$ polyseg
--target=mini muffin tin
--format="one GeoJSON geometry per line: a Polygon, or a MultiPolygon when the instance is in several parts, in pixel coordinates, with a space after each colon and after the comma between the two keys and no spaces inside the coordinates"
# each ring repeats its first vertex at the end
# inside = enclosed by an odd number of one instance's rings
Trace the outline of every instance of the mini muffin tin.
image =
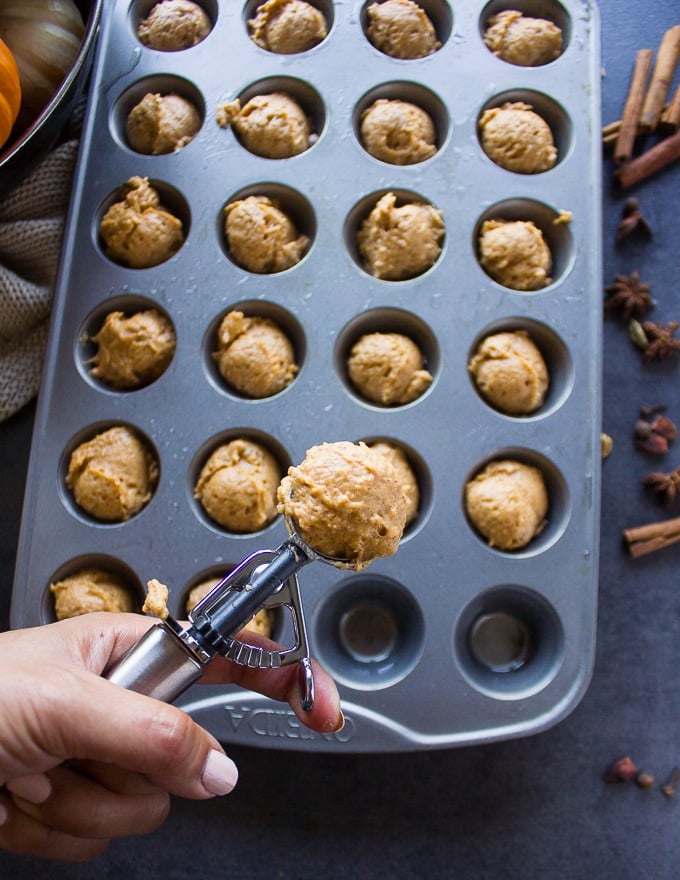
{"type": "MultiPolygon", "coordinates": [[[[65,238],[30,463],[12,606],[12,626],[41,625],[54,619],[50,580],[93,564],[121,573],[142,600],[145,582],[154,576],[170,585],[170,611],[181,619],[187,590],[205,577],[225,572],[254,550],[277,547],[287,536],[280,518],[257,535],[228,535],[208,519],[192,497],[197,474],[215,445],[241,435],[266,444],[284,467],[302,460],[308,447],[326,441],[383,439],[403,447],[420,482],[421,508],[395,555],[354,574],[315,562],[299,575],[312,652],[337,679],[347,724],[340,733],[320,735],[303,727],[287,706],[230,686],[194,686],[178,703],[222,740],[272,748],[364,752],[434,748],[502,739],[543,730],[569,714],[587,689],[594,657],[600,488],[601,316],[598,14],[591,0],[519,0],[511,6],[558,22],[564,33],[563,55],[543,68],[514,67],[493,56],[482,43],[484,21],[509,4],[423,0],[443,47],[424,60],[395,60],[377,51],[365,38],[366,2],[313,0],[328,18],[328,37],[302,55],[277,56],[252,44],[246,28],[257,2],[200,0],[215,25],[207,39],[189,50],[163,53],[142,47],[135,35],[136,24],[151,8],[152,0],[119,0],[106,4],[65,238]],[[131,426],[150,444],[160,463],[160,483],[148,506],[124,524],[97,523],[75,507],[64,480],[70,452],[82,440],[116,423],[131,426]],[[511,456],[540,466],[550,494],[550,516],[542,533],[523,549],[509,554],[490,549],[467,521],[463,503],[465,482],[491,459],[511,456]],[[363,271],[356,247],[356,228],[378,198],[390,190],[401,200],[420,199],[442,209],[446,230],[441,256],[427,273],[404,282],[378,281],[363,271]],[[211,357],[220,318],[231,308],[276,319],[293,341],[301,370],[289,387],[273,398],[255,401],[230,393],[211,357]],[[116,392],[88,375],[91,338],[109,310],[133,311],[154,306],[170,318],[178,335],[175,357],[159,380],[134,392],[116,392]],[[129,177],[146,175],[185,225],[186,241],[175,257],[149,270],[132,270],[113,263],[104,255],[97,229],[102,215],[129,177]],[[524,327],[543,352],[552,378],[545,406],[529,417],[508,418],[483,403],[467,372],[467,361],[484,334],[524,327]],[[260,193],[277,198],[312,244],[299,265],[275,275],[250,275],[230,261],[223,234],[223,208],[235,197],[260,193]],[[379,330],[404,332],[421,346],[434,379],[424,396],[404,407],[382,408],[358,399],[346,376],[345,357],[359,334],[379,330]],[[306,153],[274,161],[252,155],[214,117],[219,103],[274,89],[288,90],[306,106],[319,137],[306,153]],[[560,151],[557,166],[543,175],[518,175],[500,169],[482,153],[476,123],[484,108],[508,100],[525,100],[546,116],[560,151]],[[554,254],[552,285],[524,294],[495,284],[478,265],[476,243],[480,223],[491,217],[532,220],[542,228],[554,254]],[[378,96],[410,99],[431,112],[438,132],[438,153],[422,164],[397,168],[370,158],[356,138],[361,112],[378,96]],[[139,156],[125,144],[125,114],[147,90],[176,91],[197,102],[204,122],[195,140],[173,155],[139,156]],[[572,212],[571,222],[554,224],[561,211],[572,212]]],[[[280,619],[275,636],[291,643],[290,622],[280,619]]]]}

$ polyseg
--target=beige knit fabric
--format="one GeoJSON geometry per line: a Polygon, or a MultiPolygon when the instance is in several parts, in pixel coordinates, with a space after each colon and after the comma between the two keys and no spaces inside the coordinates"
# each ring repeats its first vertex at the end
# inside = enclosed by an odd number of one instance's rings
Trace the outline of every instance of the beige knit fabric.
{"type": "Polygon", "coordinates": [[[35,396],[39,386],[52,301],[66,213],[69,201],[78,144],[77,140],[70,140],[56,147],[0,204],[0,421],[7,419],[35,396]]]}

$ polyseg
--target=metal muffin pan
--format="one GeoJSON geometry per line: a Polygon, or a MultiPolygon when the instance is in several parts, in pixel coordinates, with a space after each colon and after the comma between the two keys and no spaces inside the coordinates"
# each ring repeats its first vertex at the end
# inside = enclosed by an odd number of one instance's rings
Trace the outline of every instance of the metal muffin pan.
{"type": "MultiPolygon", "coordinates": [[[[512,7],[559,22],[566,42],[561,58],[541,68],[514,67],[491,55],[482,42],[483,22],[506,4],[421,0],[437,28],[443,47],[425,60],[390,59],[370,45],[364,34],[365,2],[316,2],[331,23],[326,40],[306,53],[280,57],[252,44],[245,26],[257,3],[203,1],[214,28],[203,42],[187,51],[163,53],[140,46],[134,28],[152,0],[118,0],[105,10],[64,245],[31,458],[13,596],[12,626],[41,625],[54,618],[49,582],[85,564],[100,564],[122,574],[141,596],[147,579],[157,577],[171,586],[171,612],[181,618],[187,590],[205,576],[224,572],[256,549],[277,547],[286,537],[281,519],[255,535],[229,535],[202,516],[191,494],[201,462],[221,439],[246,435],[267,443],[284,466],[301,461],[307,448],[324,441],[387,439],[405,449],[421,485],[421,511],[395,555],[354,574],[318,564],[305,569],[300,578],[313,653],[339,682],[347,724],[337,735],[308,732],[283,705],[232,687],[193,687],[178,703],[223,740],[272,748],[367,752],[445,747],[526,735],[549,727],[570,713],[587,689],[594,657],[600,489],[601,315],[599,124],[599,34],[596,4],[577,0],[521,0],[512,7]],[[63,482],[68,456],[80,440],[114,423],[130,425],[144,437],[159,459],[160,480],[152,501],[127,523],[95,523],[75,507],[63,482]],[[551,497],[548,526],[527,548],[511,554],[490,549],[466,520],[463,485],[486,461],[508,455],[539,465],[551,497]],[[429,202],[443,211],[446,233],[441,257],[426,274],[404,282],[379,281],[363,271],[355,245],[356,226],[378,197],[388,191],[429,202]],[[233,306],[276,318],[292,336],[301,370],[290,386],[275,397],[253,402],[228,391],[210,358],[218,319],[233,306]],[[134,310],[142,304],[155,306],[170,318],[178,335],[175,357],[159,380],[135,392],[115,392],[88,376],[88,338],[110,309],[134,310]],[[174,258],[152,269],[132,270],[114,264],[102,253],[98,221],[125,181],[133,175],[147,176],[185,223],[186,241],[174,258]],[[492,330],[525,327],[543,351],[552,377],[544,408],[528,418],[504,417],[480,399],[467,373],[467,361],[478,340],[492,330]],[[272,275],[250,275],[230,261],[222,232],[223,207],[238,193],[271,192],[289,207],[312,246],[297,267],[272,275]],[[385,409],[357,399],[344,371],[345,353],[359,334],[377,329],[406,331],[422,346],[435,380],[423,396],[407,406],[385,409]],[[217,104],[262,90],[259,86],[296,88],[318,126],[318,140],[303,155],[270,161],[251,154],[214,119],[217,104]],[[533,176],[505,172],[482,154],[476,122],[485,107],[516,96],[544,109],[561,152],[555,169],[533,176]],[[554,253],[554,282],[542,291],[524,294],[495,284],[478,265],[475,240],[482,220],[492,216],[531,218],[542,227],[554,253]],[[371,99],[402,95],[430,109],[437,128],[438,152],[420,165],[393,167],[369,157],[357,139],[358,116],[371,99]],[[195,140],[176,154],[154,157],[135,154],[124,142],[124,115],[147,88],[178,90],[197,101],[204,122],[195,140]],[[574,214],[566,226],[551,222],[562,209],[574,214]]],[[[286,642],[290,623],[279,619],[275,634],[286,642]]]]}

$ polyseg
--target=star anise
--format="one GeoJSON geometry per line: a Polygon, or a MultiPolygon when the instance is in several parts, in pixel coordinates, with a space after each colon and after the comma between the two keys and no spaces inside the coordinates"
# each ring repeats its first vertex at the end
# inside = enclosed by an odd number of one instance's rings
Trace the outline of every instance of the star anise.
{"type": "Polygon", "coordinates": [[[639,203],[637,199],[631,197],[625,200],[622,210],[621,219],[617,227],[616,234],[616,241],[619,242],[626,238],[633,233],[637,231],[644,233],[647,237],[651,238],[653,234],[651,227],[641,212],[639,203]]]}
{"type": "Polygon", "coordinates": [[[676,351],[680,351],[680,339],[676,339],[674,335],[679,325],[677,321],[671,321],[666,325],[649,321],[641,323],[642,328],[648,340],[648,344],[643,353],[642,360],[646,362],[656,358],[660,360],[666,359],[670,354],[676,351]]]}
{"type": "Polygon", "coordinates": [[[604,304],[605,308],[616,308],[621,310],[623,319],[626,323],[633,317],[641,317],[654,307],[654,302],[650,294],[651,284],[640,280],[640,273],[636,270],[629,276],[617,274],[613,283],[604,287],[607,297],[604,304]]]}
{"type": "Polygon", "coordinates": [[[661,501],[667,509],[673,505],[680,490],[680,466],[670,473],[656,472],[651,472],[643,481],[643,485],[650,489],[659,496],[661,501]]]}

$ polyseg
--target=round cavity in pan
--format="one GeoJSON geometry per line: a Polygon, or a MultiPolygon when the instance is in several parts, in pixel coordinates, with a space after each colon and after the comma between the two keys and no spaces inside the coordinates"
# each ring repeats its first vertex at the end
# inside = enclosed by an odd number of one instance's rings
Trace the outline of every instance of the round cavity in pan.
{"type": "MultiPolygon", "coordinates": [[[[444,103],[439,96],[421,84],[402,80],[384,83],[371,89],[360,98],[353,111],[353,130],[358,142],[366,149],[361,134],[362,119],[365,112],[378,100],[397,101],[403,101],[414,105],[428,114],[431,119],[435,129],[435,147],[438,152],[450,136],[450,120],[448,112],[444,103]]],[[[379,157],[376,161],[383,161],[379,157]]]]}
{"type": "Polygon", "coordinates": [[[333,360],[336,373],[348,394],[363,405],[380,409],[385,409],[383,405],[370,401],[363,397],[350,379],[347,366],[349,355],[355,343],[364,336],[376,333],[394,333],[405,336],[418,346],[423,355],[423,368],[431,374],[433,380],[420,396],[409,403],[395,405],[399,407],[415,405],[429,393],[437,380],[440,368],[440,354],[438,341],[432,328],[418,316],[405,310],[388,307],[381,307],[364,312],[358,315],[342,328],[336,339],[333,352],[333,360]]]}
{"type": "Polygon", "coordinates": [[[120,144],[136,153],[137,151],[130,145],[126,131],[127,119],[133,108],[148,94],[157,94],[162,96],[175,95],[185,99],[193,105],[200,117],[201,125],[204,124],[206,111],[204,98],[194,83],[182,77],[163,73],[142,78],[131,85],[117,99],[112,109],[109,122],[113,138],[120,144]]]}
{"type": "MultiPolygon", "coordinates": [[[[329,37],[334,24],[335,17],[334,10],[334,3],[330,0],[305,0],[309,5],[319,10],[325,18],[327,34],[322,43],[329,37]]],[[[247,0],[244,7],[243,15],[245,28],[250,38],[250,30],[248,22],[256,17],[258,8],[265,5],[265,0],[247,0]]],[[[286,54],[302,54],[300,53],[283,53],[286,54]]],[[[315,47],[305,51],[312,51],[315,47]]]]}
{"type": "Polygon", "coordinates": [[[492,587],[479,593],[463,608],[456,621],[453,632],[453,650],[459,668],[471,686],[485,695],[500,700],[514,700],[527,698],[547,687],[559,670],[564,656],[565,644],[564,630],[558,614],[546,597],[522,585],[511,583],[492,587]]]}
{"type": "MultiPolygon", "coordinates": [[[[302,79],[286,76],[275,76],[264,78],[250,84],[237,95],[242,110],[249,101],[257,97],[277,93],[285,94],[296,102],[302,110],[309,121],[310,135],[310,143],[308,149],[315,145],[322,136],[326,123],[326,114],[323,100],[316,89],[302,79]]],[[[235,126],[230,126],[236,139],[245,149],[249,149],[235,126]]],[[[257,150],[250,150],[257,155],[267,158],[280,158],[270,157],[257,150]]],[[[305,150],[297,155],[304,155],[305,150]]],[[[281,120],[276,120],[278,126],[281,120]]]]}
{"type": "Polygon", "coordinates": [[[43,593],[40,610],[41,623],[46,624],[56,621],[54,596],[50,589],[50,584],[56,583],[87,569],[94,569],[111,575],[119,581],[123,587],[128,589],[136,610],[140,610],[144,600],[145,590],[135,572],[119,558],[108,554],[93,552],[74,557],[63,563],[52,575],[45,586],[43,593]]]}
{"type": "Polygon", "coordinates": [[[516,317],[510,316],[493,322],[485,326],[481,332],[476,335],[468,352],[468,364],[479,346],[488,337],[500,333],[509,333],[517,331],[524,331],[536,346],[543,358],[548,372],[549,385],[542,405],[533,412],[525,415],[515,415],[503,412],[495,407],[493,403],[487,400],[478,388],[473,375],[469,371],[468,375],[475,391],[486,404],[508,418],[518,418],[525,421],[544,418],[557,410],[569,396],[573,387],[574,377],[573,364],[568,347],[554,329],[543,323],[526,317],[516,317]]]}
{"type": "MultiPolygon", "coordinates": [[[[143,265],[131,265],[129,261],[123,261],[109,255],[100,231],[102,220],[109,209],[115,203],[123,202],[128,189],[128,183],[124,182],[103,200],[93,219],[92,237],[97,248],[106,259],[123,268],[127,268],[137,271],[155,267],[173,259],[186,241],[190,231],[191,221],[191,216],[188,202],[180,191],[165,181],[149,178],[147,184],[157,192],[159,203],[159,209],[171,214],[181,222],[181,241],[178,247],[172,247],[166,256],[157,255],[154,259],[147,262],[143,265]]],[[[139,254],[148,254],[148,242],[141,238],[139,248],[139,254]]],[[[134,180],[134,176],[127,180],[134,180]]]]}
{"type": "Polygon", "coordinates": [[[306,354],[306,341],[304,331],[299,321],[287,310],[274,302],[259,300],[246,300],[234,303],[215,317],[208,327],[202,345],[204,370],[209,382],[219,391],[244,401],[258,402],[268,400],[272,397],[285,392],[296,380],[303,368],[306,354]],[[286,336],[294,349],[294,360],[297,370],[291,381],[283,388],[274,394],[261,397],[253,397],[239,391],[222,376],[215,355],[219,348],[218,335],[221,323],[227,314],[236,311],[240,312],[247,317],[270,319],[286,336]]]}
{"type": "MultiPolygon", "coordinates": [[[[394,197],[394,208],[398,209],[412,204],[429,206],[435,210],[439,210],[435,204],[423,196],[412,191],[394,187],[386,190],[376,191],[360,199],[349,212],[344,223],[344,238],[345,246],[355,265],[363,272],[376,279],[390,283],[404,283],[420,278],[434,270],[441,260],[446,245],[444,220],[441,228],[433,221],[433,240],[437,232],[437,245],[438,251],[431,260],[423,261],[422,265],[410,269],[406,267],[402,277],[395,277],[392,267],[385,267],[387,272],[381,270],[381,277],[373,273],[360,251],[358,241],[358,234],[363,224],[382,198],[389,195],[394,197]]],[[[393,250],[399,254],[410,253],[413,243],[408,242],[404,245],[403,228],[399,233],[395,230],[395,240],[393,250]],[[396,245],[399,237],[399,246],[396,245]]],[[[383,232],[386,228],[383,218],[375,225],[382,236],[382,252],[388,249],[389,245],[383,232]]],[[[392,231],[387,226],[387,232],[392,231]]]]}
{"type": "Polygon", "coordinates": [[[573,142],[573,128],[570,117],[562,105],[546,94],[538,91],[520,88],[515,88],[504,91],[493,96],[481,108],[477,122],[477,134],[483,151],[479,122],[484,113],[489,110],[501,107],[505,104],[522,103],[530,106],[533,111],[544,120],[550,129],[557,155],[554,167],[556,167],[566,159],[571,150],[573,142]]]}
{"type": "Polygon", "coordinates": [[[225,202],[216,219],[216,235],[226,257],[241,270],[261,275],[272,274],[293,269],[307,258],[313,246],[317,227],[316,217],[310,202],[299,191],[275,182],[263,182],[253,184],[234,193],[225,202]],[[247,260],[247,266],[243,260],[237,261],[236,256],[230,248],[225,229],[226,209],[234,203],[252,197],[262,197],[271,201],[293,224],[296,236],[306,238],[307,242],[300,247],[301,255],[299,261],[280,270],[276,264],[270,264],[274,267],[269,269],[268,260],[259,260],[257,254],[247,260]]]}
{"type": "MultiPolygon", "coordinates": [[[[453,29],[453,15],[451,5],[445,0],[414,0],[430,20],[434,28],[439,42],[443,47],[450,37],[453,29]]],[[[370,23],[368,8],[376,3],[376,0],[365,0],[360,10],[360,24],[365,35],[370,23]]],[[[395,59],[407,62],[411,59],[395,59]]]]}
{"type": "Polygon", "coordinates": [[[393,686],[403,679],[416,667],[423,651],[425,640],[425,625],[421,608],[411,593],[398,581],[379,575],[364,573],[358,573],[333,585],[316,607],[311,626],[318,658],[338,682],[357,690],[377,690],[393,686]]]}
{"type": "Polygon", "coordinates": [[[527,222],[535,225],[540,231],[551,256],[551,265],[547,273],[551,280],[550,284],[534,290],[521,290],[504,285],[497,281],[480,265],[480,267],[492,281],[507,290],[527,295],[535,295],[547,290],[567,276],[573,265],[575,256],[575,249],[568,216],[544,203],[522,197],[505,199],[487,208],[478,219],[473,231],[472,248],[478,260],[480,252],[480,236],[482,227],[485,221],[527,222]]]}
{"type": "MultiPolygon", "coordinates": [[[[100,421],[89,425],[74,435],[64,449],[61,456],[58,471],[58,491],[63,504],[74,517],[88,524],[107,528],[120,527],[140,516],[152,501],[157,490],[161,475],[161,466],[158,451],[148,436],[135,426],[122,421],[100,421]],[[72,456],[81,445],[113,428],[123,428],[138,441],[144,453],[148,469],[149,498],[145,500],[138,497],[134,502],[140,506],[136,509],[131,508],[127,515],[116,518],[103,518],[83,508],[76,500],[73,492],[67,484],[67,476],[72,456]]],[[[134,471],[130,484],[122,487],[122,495],[128,497],[138,490],[143,495],[138,483],[138,473],[134,471]]],[[[120,470],[111,480],[107,480],[105,468],[103,482],[113,486],[120,477],[120,470]]],[[[96,492],[96,479],[93,484],[96,492]]]]}
{"type": "MultiPolygon", "coordinates": [[[[159,0],[133,0],[128,11],[128,19],[130,28],[135,37],[138,38],[138,28],[141,22],[146,19],[150,12],[159,2],[159,0]]],[[[218,17],[218,0],[191,0],[202,9],[210,20],[211,26],[211,32],[218,17]]],[[[190,46],[185,49],[175,50],[157,50],[160,51],[188,51],[195,46],[190,46]]],[[[140,40],[140,45],[143,45],[140,40]]]]}
{"type": "Polygon", "coordinates": [[[479,18],[479,34],[482,41],[490,19],[499,13],[510,10],[519,12],[524,16],[537,19],[545,19],[560,28],[562,44],[560,54],[564,54],[569,44],[571,37],[571,22],[569,13],[558,0],[491,0],[483,9],[479,18]]]}
{"type": "Polygon", "coordinates": [[[567,483],[561,472],[551,460],[535,450],[516,446],[507,446],[499,449],[479,460],[470,469],[463,483],[460,502],[464,518],[475,535],[490,553],[513,558],[527,558],[540,554],[553,545],[565,531],[570,517],[571,505],[567,483]],[[541,530],[525,546],[512,550],[503,550],[489,546],[486,539],[477,529],[468,516],[466,504],[465,491],[466,484],[491,463],[503,460],[511,460],[537,468],[542,475],[548,497],[548,509],[546,519],[541,530]]]}
{"type": "Polygon", "coordinates": [[[130,384],[113,383],[92,375],[93,359],[97,353],[98,345],[93,341],[110,314],[120,312],[126,319],[136,314],[153,310],[172,326],[172,320],[166,311],[156,303],[145,297],[133,294],[122,294],[101,302],[90,312],[81,325],[74,341],[74,359],[81,376],[92,386],[105,393],[124,394],[139,390],[158,380],[168,367],[173,355],[167,360],[167,352],[159,356],[159,373],[152,378],[150,372],[138,382],[130,382],[130,384]]]}
{"type": "Polygon", "coordinates": [[[235,530],[222,525],[209,514],[203,505],[195,496],[195,489],[202,470],[209,458],[218,448],[237,440],[251,442],[265,449],[276,461],[281,479],[292,464],[292,460],[280,442],[270,434],[252,427],[233,427],[209,438],[196,452],[188,468],[186,490],[190,507],[199,521],[209,529],[220,534],[228,534],[233,538],[246,537],[264,532],[278,522],[280,518],[278,514],[260,527],[249,530],[235,530]]]}

